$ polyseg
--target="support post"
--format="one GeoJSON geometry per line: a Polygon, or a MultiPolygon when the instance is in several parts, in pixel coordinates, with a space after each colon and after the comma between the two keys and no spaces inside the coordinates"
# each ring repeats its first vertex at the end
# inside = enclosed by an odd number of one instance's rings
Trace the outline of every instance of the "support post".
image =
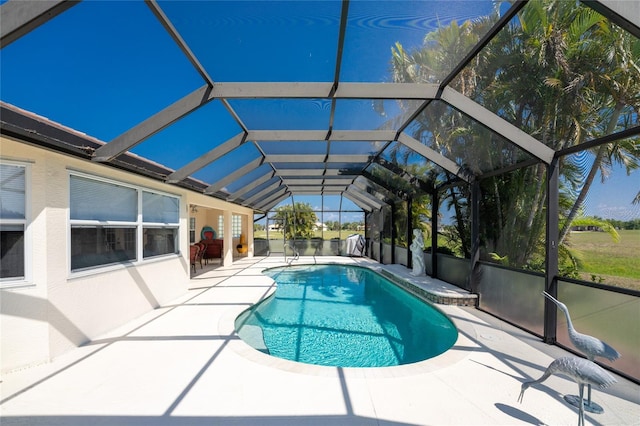
{"type": "Polygon", "coordinates": [[[232,230],[232,212],[228,210],[224,210],[223,213],[224,228],[223,231],[223,249],[221,255],[222,257],[221,262],[222,266],[228,267],[233,264],[233,252],[234,248],[232,230]]]}
{"type": "Polygon", "coordinates": [[[479,275],[479,255],[480,247],[479,224],[480,185],[478,180],[474,180],[471,185],[471,244],[470,263],[469,286],[470,291],[476,294],[478,293],[479,275]]]}
{"type": "Polygon", "coordinates": [[[395,227],[396,219],[396,206],[394,202],[392,205],[391,203],[391,264],[395,264],[395,253],[396,233],[395,227]]]}
{"type": "Polygon", "coordinates": [[[384,217],[385,217],[383,208],[381,208],[377,211],[379,211],[378,217],[379,227],[379,243],[378,241],[379,249],[379,257],[378,261],[382,264],[384,264],[384,254],[383,256],[384,250],[383,238],[384,236],[384,217]]]}
{"type": "Polygon", "coordinates": [[[431,221],[432,225],[431,240],[431,263],[432,267],[431,278],[438,278],[437,269],[437,247],[438,231],[439,223],[438,219],[439,205],[439,195],[437,190],[434,190],[432,194],[432,202],[431,221]]]}
{"type": "Polygon", "coordinates": [[[370,247],[371,231],[369,230],[368,223],[368,213],[364,212],[364,221],[365,243],[365,256],[372,258],[370,251],[370,247]]]}
{"type": "Polygon", "coordinates": [[[407,251],[407,266],[409,269],[413,269],[412,254],[410,249],[412,242],[413,236],[412,227],[413,223],[412,210],[412,206],[413,202],[412,197],[409,197],[406,202],[407,204],[407,221],[406,228],[405,233],[406,231],[407,251]]]}
{"type": "MultiPolygon", "coordinates": [[[[557,299],[558,252],[559,226],[558,222],[559,218],[559,189],[558,184],[559,180],[558,159],[554,158],[547,168],[546,180],[547,188],[546,239],[546,247],[545,290],[557,299]]],[[[556,343],[557,317],[556,304],[544,297],[544,342],[551,344],[556,343]]]]}

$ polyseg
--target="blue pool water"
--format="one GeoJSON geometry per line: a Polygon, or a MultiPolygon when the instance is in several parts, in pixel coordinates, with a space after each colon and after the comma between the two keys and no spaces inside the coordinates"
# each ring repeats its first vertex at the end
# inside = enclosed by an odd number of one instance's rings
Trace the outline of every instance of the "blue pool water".
{"type": "Polygon", "coordinates": [[[344,265],[301,265],[265,270],[265,274],[271,276],[277,283],[276,292],[272,296],[242,313],[236,320],[236,332],[245,342],[257,349],[276,357],[317,365],[347,367],[376,367],[401,365],[421,361],[438,355],[449,349],[457,340],[457,331],[450,319],[434,307],[411,295],[382,276],[366,268],[344,265]]]}

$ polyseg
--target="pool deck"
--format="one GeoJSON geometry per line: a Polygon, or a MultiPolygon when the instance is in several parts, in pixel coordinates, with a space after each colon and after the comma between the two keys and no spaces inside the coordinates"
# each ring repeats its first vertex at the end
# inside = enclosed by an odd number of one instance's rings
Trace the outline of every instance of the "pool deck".
{"type": "MultiPolygon", "coordinates": [[[[283,257],[240,258],[230,267],[215,268],[193,277],[188,294],[46,364],[4,374],[0,386],[0,425],[60,425],[83,426],[116,425],[387,425],[577,425],[577,409],[567,404],[562,397],[577,394],[578,387],[574,382],[556,375],[526,391],[522,404],[517,402],[522,381],[538,378],[553,359],[571,354],[471,307],[454,304],[436,306],[452,318],[459,330],[459,338],[451,350],[433,359],[409,365],[383,368],[335,368],[309,365],[273,358],[248,346],[234,334],[233,321],[238,314],[274,291],[274,281],[260,273],[264,268],[283,265],[283,257]]],[[[602,414],[585,413],[586,425],[640,425],[640,386],[616,375],[618,382],[608,389],[593,389],[593,400],[605,408],[602,414]]],[[[303,257],[294,263],[346,263],[388,269],[392,273],[417,282],[435,294],[466,298],[464,292],[428,277],[414,278],[408,269],[397,265],[381,265],[364,258],[334,257],[303,257]]]]}

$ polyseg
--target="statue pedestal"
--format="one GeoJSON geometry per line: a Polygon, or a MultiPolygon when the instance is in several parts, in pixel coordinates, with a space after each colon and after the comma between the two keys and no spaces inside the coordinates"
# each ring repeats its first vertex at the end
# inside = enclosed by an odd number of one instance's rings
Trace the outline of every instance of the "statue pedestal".
{"type": "MultiPolygon", "coordinates": [[[[584,410],[591,413],[596,414],[600,414],[604,412],[604,410],[601,406],[594,402],[589,403],[587,399],[584,399],[584,410]]],[[[574,406],[578,408],[580,407],[580,397],[576,395],[565,395],[564,397],[565,401],[574,406]]]]}

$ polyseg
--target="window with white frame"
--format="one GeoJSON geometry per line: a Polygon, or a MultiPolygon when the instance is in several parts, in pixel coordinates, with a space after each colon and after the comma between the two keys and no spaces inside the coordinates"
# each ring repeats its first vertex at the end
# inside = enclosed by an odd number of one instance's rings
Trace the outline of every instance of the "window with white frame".
{"type": "Polygon", "coordinates": [[[146,191],[142,191],[143,232],[144,246],[144,258],[174,253],[178,253],[178,245],[179,199],[175,197],[154,193],[146,191]]]}
{"type": "Polygon", "coordinates": [[[196,218],[194,217],[190,217],[189,220],[189,239],[191,244],[195,243],[196,241],[196,218]]]}
{"type": "Polygon", "coordinates": [[[27,212],[26,192],[28,175],[27,165],[3,161],[0,165],[0,283],[4,284],[17,281],[26,281],[28,273],[26,253],[28,242],[26,235],[28,217],[27,212]]]}
{"type": "Polygon", "coordinates": [[[240,237],[242,230],[242,217],[238,215],[232,215],[232,237],[236,238],[240,237]]]}
{"type": "Polygon", "coordinates": [[[71,270],[75,271],[102,266],[121,263],[134,262],[139,260],[178,252],[179,208],[179,198],[154,192],[137,187],[77,174],[70,174],[70,212],[71,270]]]}

